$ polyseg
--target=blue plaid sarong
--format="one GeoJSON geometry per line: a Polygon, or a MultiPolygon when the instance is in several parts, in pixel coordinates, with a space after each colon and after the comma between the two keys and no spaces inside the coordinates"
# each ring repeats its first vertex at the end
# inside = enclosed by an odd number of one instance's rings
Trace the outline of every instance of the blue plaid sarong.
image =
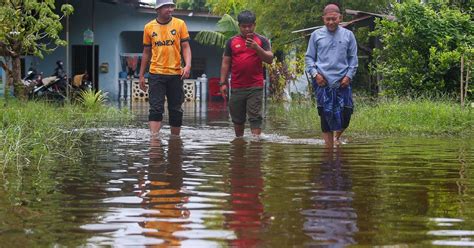
{"type": "Polygon", "coordinates": [[[327,121],[331,131],[338,131],[342,130],[342,112],[344,107],[353,109],[352,89],[350,85],[345,88],[340,88],[340,81],[330,86],[326,85],[322,87],[318,86],[315,80],[313,80],[313,87],[315,90],[315,94],[317,101],[317,106],[323,108],[323,113],[326,120],[327,121]]]}

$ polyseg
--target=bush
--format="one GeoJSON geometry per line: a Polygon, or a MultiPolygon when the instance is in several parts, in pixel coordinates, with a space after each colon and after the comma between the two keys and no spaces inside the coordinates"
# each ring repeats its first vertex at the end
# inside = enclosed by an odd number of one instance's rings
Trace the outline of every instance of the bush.
{"type": "Polygon", "coordinates": [[[381,84],[384,93],[392,93],[398,95],[422,95],[426,93],[452,93],[458,91],[460,78],[460,58],[462,54],[469,55],[467,59],[473,61],[472,52],[474,48],[474,27],[469,15],[462,12],[456,8],[450,8],[443,1],[431,1],[427,4],[421,4],[413,1],[409,1],[402,4],[396,4],[394,10],[397,21],[382,20],[377,22],[376,29],[372,34],[381,38],[383,48],[375,50],[374,70],[383,77],[381,84]]]}

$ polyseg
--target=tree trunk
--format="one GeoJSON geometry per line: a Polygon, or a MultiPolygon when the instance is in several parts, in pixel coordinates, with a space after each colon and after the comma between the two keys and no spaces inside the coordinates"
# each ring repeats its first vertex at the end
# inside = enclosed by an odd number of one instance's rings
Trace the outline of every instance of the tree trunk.
{"type": "Polygon", "coordinates": [[[14,88],[14,96],[23,101],[28,99],[28,93],[26,89],[25,85],[23,85],[21,77],[21,62],[20,57],[12,57],[12,68],[11,77],[10,79],[14,88]]]}
{"type": "Polygon", "coordinates": [[[5,106],[7,106],[9,101],[11,80],[11,71],[10,67],[11,63],[11,58],[7,56],[4,57],[5,61],[1,61],[0,59],[0,63],[6,75],[6,81],[4,85],[4,90],[5,106]]]}

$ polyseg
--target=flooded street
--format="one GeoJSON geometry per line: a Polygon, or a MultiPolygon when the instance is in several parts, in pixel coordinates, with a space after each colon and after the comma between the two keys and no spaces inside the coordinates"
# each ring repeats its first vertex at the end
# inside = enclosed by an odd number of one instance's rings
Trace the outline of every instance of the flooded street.
{"type": "Polygon", "coordinates": [[[302,130],[292,129],[284,123],[272,120],[271,111],[267,116],[263,137],[259,139],[250,137],[247,130],[245,139],[234,139],[234,134],[227,112],[217,105],[209,105],[199,111],[191,102],[186,110],[181,138],[171,137],[167,120],[159,139],[150,140],[146,119],[147,111],[142,108],[132,109],[139,116],[136,125],[115,129],[87,130],[82,159],[76,162],[58,161],[57,169],[32,178],[25,176],[24,181],[33,180],[32,187],[24,197],[31,200],[26,208],[10,206],[12,195],[3,187],[0,191],[0,247],[67,246],[242,247],[339,247],[349,245],[375,246],[379,245],[402,246],[474,246],[474,173],[471,168],[474,157],[474,141],[448,138],[351,138],[350,127],[347,134],[350,138],[346,144],[331,152],[325,149],[319,135],[319,130],[302,130]],[[45,188],[34,188],[39,184],[46,184],[45,188]]]}

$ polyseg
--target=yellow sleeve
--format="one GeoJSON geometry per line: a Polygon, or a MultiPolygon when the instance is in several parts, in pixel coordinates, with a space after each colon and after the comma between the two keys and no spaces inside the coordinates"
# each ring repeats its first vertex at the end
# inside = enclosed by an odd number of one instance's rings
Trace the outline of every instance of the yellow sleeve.
{"type": "Polygon", "coordinates": [[[182,42],[189,41],[190,39],[190,38],[187,27],[184,21],[183,22],[180,29],[180,41],[182,42]]]}
{"type": "Polygon", "coordinates": [[[146,25],[144,29],[143,38],[143,45],[146,46],[151,46],[152,40],[151,42],[150,31],[150,26],[148,25],[146,25]]]}

